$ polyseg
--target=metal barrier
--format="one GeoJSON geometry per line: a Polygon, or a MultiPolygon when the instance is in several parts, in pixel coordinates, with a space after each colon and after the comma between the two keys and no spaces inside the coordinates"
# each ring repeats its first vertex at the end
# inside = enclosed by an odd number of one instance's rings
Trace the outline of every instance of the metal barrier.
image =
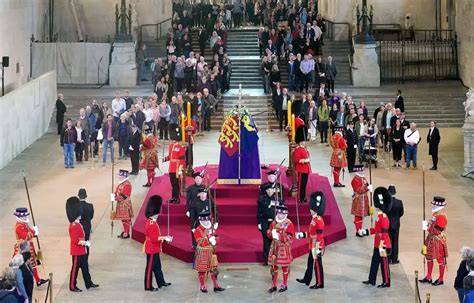
{"type": "Polygon", "coordinates": [[[380,70],[380,78],[382,83],[394,83],[403,82],[409,80],[430,80],[453,79],[458,79],[458,69],[457,40],[455,35],[454,39],[439,40],[435,39],[430,40],[390,41],[377,41],[377,47],[380,70]]]}
{"type": "Polygon", "coordinates": [[[141,45],[143,42],[143,35],[144,29],[151,29],[155,31],[154,40],[154,41],[158,41],[160,38],[164,36],[163,31],[163,24],[168,22],[172,20],[172,18],[169,18],[155,24],[143,24],[139,26],[138,45],[141,45]]]}

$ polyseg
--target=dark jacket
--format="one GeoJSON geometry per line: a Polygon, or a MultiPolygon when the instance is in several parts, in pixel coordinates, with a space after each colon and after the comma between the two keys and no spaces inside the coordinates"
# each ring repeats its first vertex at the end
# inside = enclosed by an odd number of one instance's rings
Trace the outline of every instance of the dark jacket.
{"type": "MultiPolygon", "coordinates": [[[[129,96],[130,97],[124,98],[125,100],[126,106],[126,110],[128,111],[134,103],[133,99],[129,96]]],[[[158,64],[156,64],[154,73],[155,72],[157,68],[156,66],[160,67],[160,65],[158,64]]],[[[161,72],[161,67],[160,69],[160,74],[161,72]]]]}
{"type": "Polygon", "coordinates": [[[85,234],[85,239],[86,241],[90,239],[91,227],[91,220],[93,219],[94,213],[94,208],[92,203],[88,203],[87,201],[81,200],[81,205],[82,213],[80,221],[81,225],[82,224],[85,234]]]}
{"type": "Polygon", "coordinates": [[[432,133],[431,132],[431,128],[429,131],[427,137],[427,142],[429,145],[429,155],[436,155],[438,152],[438,146],[440,142],[441,139],[439,131],[437,127],[434,127],[432,133]]]}
{"type": "Polygon", "coordinates": [[[63,121],[65,112],[67,111],[65,104],[59,99],[57,99],[56,102],[56,122],[58,123],[62,121],[63,121]]]}
{"type": "MultiPolygon", "coordinates": [[[[31,266],[27,263],[25,263],[18,268],[22,271],[23,279],[23,283],[24,287],[29,299],[31,300],[32,298],[34,286],[34,280],[31,266]]],[[[0,302],[4,302],[2,301],[0,300],[0,302]]]]}
{"type": "Polygon", "coordinates": [[[466,267],[466,260],[462,260],[460,264],[459,265],[455,279],[454,284],[454,288],[457,289],[462,289],[463,287],[463,280],[469,273],[469,272],[466,267]]]}
{"type": "Polygon", "coordinates": [[[143,124],[145,122],[146,118],[143,112],[142,111],[138,111],[130,116],[134,124],[141,130],[142,130],[143,124]]]}
{"type": "Polygon", "coordinates": [[[404,100],[402,96],[400,95],[395,102],[395,108],[399,108],[401,112],[404,112],[404,100]]]}
{"type": "Polygon", "coordinates": [[[139,152],[141,140],[141,133],[138,129],[134,134],[132,130],[132,133],[130,137],[129,135],[129,143],[130,145],[133,149],[134,150],[130,152],[139,152]]]}
{"type": "Polygon", "coordinates": [[[403,202],[400,200],[394,197],[392,197],[392,206],[390,212],[389,211],[390,228],[395,230],[400,228],[400,218],[403,216],[404,212],[403,202]]]}
{"type": "MultiPolygon", "coordinates": [[[[108,139],[107,137],[108,129],[109,125],[107,120],[103,123],[102,128],[102,132],[104,140],[108,139]]],[[[112,135],[113,138],[117,138],[118,136],[117,130],[118,130],[114,125],[113,121],[112,124],[112,128],[113,126],[112,135]]]]}
{"type": "Polygon", "coordinates": [[[67,127],[64,127],[60,137],[60,142],[61,146],[64,146],[64,144],[72,144],[77,142],[77,133],[75,127],[71,127],[70,131],[67,127]],[[73,137],[72,140],[69,140],[68,131],[74,132],[72,133],[73,137]]]}
{"type": "Polygon", "coordinates": [[[357,145],[358,140],[358,136],[357,132],[353,129],[352,130],[348,128],[345,132],[345,137],[347,144],[347,148],[354,149],[354,145],[357,145]]]}
{"type": "Polygon", "coordinates": [[[268,226],[271,222],[267,220],[269,219],[273,219],[275,216],[275,207],[271,205],[271,198],[265,193],[265,194],[260,196],[257,201],[257,220],[258,224],[260,224],[264,226],[268,226]]]}
{"type": "Polygon", "coordinates": [[[272,90],[272,106],[276,109],[280,110],[282,109],[283,95],[283,90],[281,87],[278,95],[277,90],[278,89],[274,88],[272,90]]]}

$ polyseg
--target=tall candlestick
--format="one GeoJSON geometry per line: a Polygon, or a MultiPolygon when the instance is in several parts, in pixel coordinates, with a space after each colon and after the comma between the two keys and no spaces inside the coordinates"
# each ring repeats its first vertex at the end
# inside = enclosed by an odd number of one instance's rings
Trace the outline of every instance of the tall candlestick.
{"type": "Polygon", "coordinates": [[[294,144],[295,140],[295,136],[296,132],[295,125],[295,116],[293,113],[291,116],[291,129],[292,141],[294,144]]]}
{"type": "Polygon", "coordinates": [[[189,101],[187,104],[187,125],[190,126],[191,126],[191,104],[189,101]]]}
{"type": "Polygon", "coordinates": [[[181,131],[182,139],[182,143],[185,143],[186,134],[185,131],[185,116],[183,113],[181,116],[181,131]]]}
{"type": "Polygon", "coordinates": [[[286,126],[290,126],[292,125],[291,122],[292,108],[291,110],[292,102],[290,101],[288,101],[287,108],[287,117],[288,125],[286,126]]]}

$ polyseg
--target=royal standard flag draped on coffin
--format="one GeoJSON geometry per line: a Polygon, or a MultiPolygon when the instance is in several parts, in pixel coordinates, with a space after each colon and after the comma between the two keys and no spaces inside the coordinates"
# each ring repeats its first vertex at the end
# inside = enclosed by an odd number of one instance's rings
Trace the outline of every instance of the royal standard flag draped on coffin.
{"type": "Polygon", "coordinates": [[[258,129],[253,118],[246,108],[244,107],[239,109],[236,108],[229,112],[224,121],[218,141],[221,146],[219,166],[218,184],[261,184],[261,172],[258,147],[258,129]]]}

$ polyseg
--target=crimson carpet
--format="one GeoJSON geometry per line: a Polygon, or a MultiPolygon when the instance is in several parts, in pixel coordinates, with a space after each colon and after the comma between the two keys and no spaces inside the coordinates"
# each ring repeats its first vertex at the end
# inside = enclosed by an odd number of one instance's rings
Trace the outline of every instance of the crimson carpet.
{"type": "MultiPolygon", "coordinates": [[[[215,199],[220,222],[216,233],[221,240],[217,250],[219,261],[227,263],[252,262],[262,262],[262,236],[257,227],[256,213],[259,190],[259,185],[225,185],[213,184],[211,188],[211,194],[215,199]]],[[[144,212],[147,199],[153,195],[161,195],[164,201],[158,221],[163,234],[167,234],[167,215],[169,210],[170,233],[174,238],[172,243],[163,243],[163,252],[186,262],[192,262],[194,254],[192,249],[190,225],[189,220],[186,216],[185,203],[186,197],[181,197],[181,204],[169,204],[165,202],[171,197],[171,187],[168,174],[156,177],[145,198],[139,213],[133,225],[132,238],[137,241],[143,243],[145,239],[144,230],[146,219],[144,212]]],[[[314,191],[322,191],[325,195],[327,203],[324,219],[326,226],[324,233],[326,244],[330,244],[342,239],[346,238],[346,228],[327,177],[314,173],[309,176],[307,191],[307,197],[314,191]]],[[[285,203],[289,209],[289,217],[297,230],[296,199],[290,196],[287,189],[291,186],[291,176],[285,176],[286,168],[283,166],[281,181],[285,188],[285,203]]],[[[298,204],[299,219],[301,231],[306,231],[311,220],[308,203],[298,204]]],[[[292,253],[295,258],[308,253],[307,243],[308,239],[294,240],[292,246],[292,253]]],[[[218,165],[207,165],[207,171],[211,184],[217,177],[218,165]]],[[[188,176],[186,181],[189,185],[193,184],[194,180],[188,176]]],[[[263,168],[262,173],[265,183],[267,177],[263,168]]],[[[270,165],[268,169],[274,169],[277,165],[270,165]]],[[[196,171],[201,171],[202,167],[196,167],[196,171]]]]}

